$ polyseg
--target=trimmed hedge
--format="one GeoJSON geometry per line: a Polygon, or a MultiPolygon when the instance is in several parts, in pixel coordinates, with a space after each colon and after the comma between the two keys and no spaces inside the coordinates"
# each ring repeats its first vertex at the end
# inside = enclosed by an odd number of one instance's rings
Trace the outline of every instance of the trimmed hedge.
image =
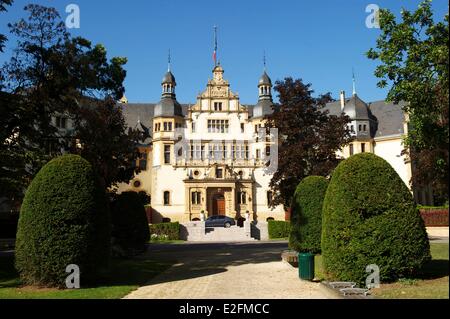
{"type": "Polygon", "coordinates": [[[292,213],[291,220],[292,226],[289,238],[289,247],[299,252],[320,253],[321,249],[322,215],[322,210],[323,202],[328,185],[328,181],[325,177],[317,176],[309,176],[302,180],[297,187],[292,202],[292,213]]]}
{"type": "Polygon", "coordinates": [[[290,229],[290,222],[288,221],[283,221],[269,220],[268,223],[268,228],[269,238],[272,239],[287,238],[289,237],[290,229]]]}
{"type": "Polygon", "coordinates": [[[17,260],[15,264],[23,283],[33,285],[56,287],[65,287],[66,267],[71,264],[79,265],[83,282],[88,282],[96,278],[99,273],[108,265],[110,254],[110,218],[105,194],[95,178],[94,171],[89,163],[78,155],[64,155],[51,161],[40,170],[28,188],[21,209],[17,235],[15,256],[17,260]]]}
{"type": "Polygon", "coordinates": [[[379,265],[381,282],[388,282],[398,278],[412,275],[431,259],[429,243],[424,224],[414,203],[413,198],[409,190],[393,168],[383,159],[373,154],[367,153],[355,155],[340,163],[334,172],[325,196],[323,207],[322,251],[323,261],[326,272],[334,279],[346,281],[354,281],[364,286],[367,275],[366,266],[373,264],[379,265]]]}
{"type": "Polygon", "coordinates": [[[420,209],[420,212],[421,216],[424,221],[426,227],[442,227],[449,226],[449,210],[448,208],[444,208],[440,209],[436,208],[437,209],[420,209]]]}
{"type": "Polygon", "coordinates": [[[154,224],[150,225],[150,236],[155,235],[156,235],[161,238],[161,237],[168,236],[164,239],[171,240],[179,240],[180,238],[180,226],[179,222],[168,222],[170,223],[166,223],[154,224]]]}
{"type": "Polygon", "coordinates": [[[112,204],[111,216],[112,218],[112,236],[115,241],[122,249],[131,250],[144,251],[146,243],[150,240],[150,235],[146,212],[141,195],[135,192],[124,192],[116,197],[112,204]]]}

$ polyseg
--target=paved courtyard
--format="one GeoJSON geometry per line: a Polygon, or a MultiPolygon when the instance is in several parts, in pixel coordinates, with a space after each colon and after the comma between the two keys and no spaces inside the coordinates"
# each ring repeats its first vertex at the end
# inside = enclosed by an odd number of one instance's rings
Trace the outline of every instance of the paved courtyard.
{"type": "Polygon", "coordinates": [[[302,298],[313,299],[335,298],[336,297],[320,284],[299,280],[297,269],[281,261],[281,252],[287,248],[287,242],[258,242],[254,243],[219,243],[197,244],[163,245],[151,245],[148,252],[148,256],[162,260],[177,260],[177,264],[145,285],[124,298],[151,299],[207,299],[211,298],[222,299],[298,299],[302,298]]]}

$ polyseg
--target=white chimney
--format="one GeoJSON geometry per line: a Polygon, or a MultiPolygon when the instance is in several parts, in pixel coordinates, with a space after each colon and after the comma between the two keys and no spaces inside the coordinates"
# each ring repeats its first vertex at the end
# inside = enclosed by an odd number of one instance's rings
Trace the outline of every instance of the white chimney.
{"type": "Polygon", "coordinates": [[[341,91],[340,96],[341,111],[343,112],[344,111],[345,103],[345,91],[341,91]]]}

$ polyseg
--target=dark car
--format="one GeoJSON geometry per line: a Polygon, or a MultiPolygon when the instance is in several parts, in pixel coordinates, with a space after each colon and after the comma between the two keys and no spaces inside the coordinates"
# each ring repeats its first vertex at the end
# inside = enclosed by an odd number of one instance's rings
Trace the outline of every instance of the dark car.
{"type": "Polygon", "coordinates": [[[216,216],[210,216],[205,222],[205,226],[208,227],[222,227],[229,228],[234,225],[236,224],[235,220],[229,217],[225,216],[218,215],[216,216]]]}

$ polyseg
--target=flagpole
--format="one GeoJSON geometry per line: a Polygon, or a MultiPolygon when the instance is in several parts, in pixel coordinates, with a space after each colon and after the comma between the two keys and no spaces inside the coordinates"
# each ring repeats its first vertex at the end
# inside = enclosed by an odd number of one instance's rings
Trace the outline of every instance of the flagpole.
{"type": "Polygon", "coordinates": [[[217,42],[218,44],[217,37],[217,26],[214,26],[214,34],[215,44],[213,57],[214,61],[214,65],[216,68],[217,64],[217,52],[218,46],[217,42]]]}

